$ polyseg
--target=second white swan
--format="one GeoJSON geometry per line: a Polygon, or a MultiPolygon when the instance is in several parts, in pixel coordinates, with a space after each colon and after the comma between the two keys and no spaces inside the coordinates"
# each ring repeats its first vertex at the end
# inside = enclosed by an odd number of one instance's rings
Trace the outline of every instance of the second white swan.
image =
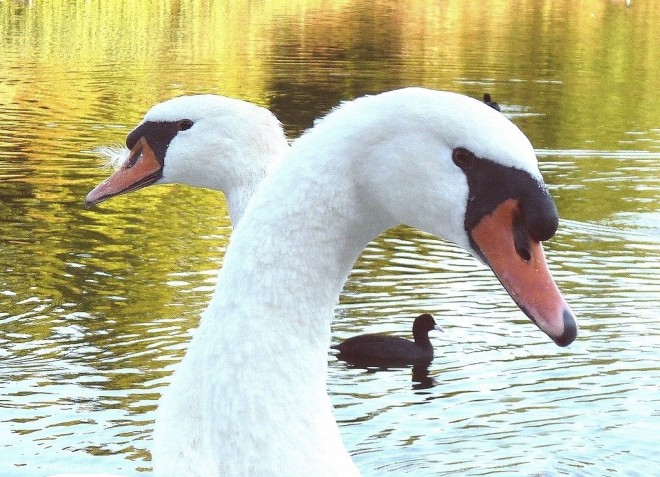
{"type": "Polygon", "coordinates": [[[230,218],[234,224],[238,222],[250,198],[263,178],[288,150],[289,146],[280,123],[270,111],[249,102],[217,95],[206,94],[176,97],[153,106],[138,125],[128,135],[126,141],[127,149],[104,148],[111,162],[119,162],[117,171],[91,191],[85,198],[85,206],[92,206],[113,197],[140,189],[149,185],[179,183],[223,192],[227,199],[230,218]]]}

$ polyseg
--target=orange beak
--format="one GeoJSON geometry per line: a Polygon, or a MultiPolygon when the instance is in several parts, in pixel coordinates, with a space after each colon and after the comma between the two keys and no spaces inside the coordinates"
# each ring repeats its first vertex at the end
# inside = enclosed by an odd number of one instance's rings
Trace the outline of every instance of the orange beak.
{"type": "Polygon", "coordinates": [[[158,159],[146,140],[142,136],[132,149],[129,156],[119,169],[112,174],[111,176],[88,193],[85,199],[85,206],[89,207],[97,204],[112,197],[140,189],[157,181],[161,177],[163,165],[158,159]]]}
{"type": "Polygon", "coordinates": [[[483,217],[469,232],[484,258],[508,293],[529,318],[559,346],[568,346],[577,337],[577,323],[574,314],[556,286],[548,268],[541,243],[531,238],[523,226],[518,200],[508,199],[503,202],[490,214],[483,217]]]}

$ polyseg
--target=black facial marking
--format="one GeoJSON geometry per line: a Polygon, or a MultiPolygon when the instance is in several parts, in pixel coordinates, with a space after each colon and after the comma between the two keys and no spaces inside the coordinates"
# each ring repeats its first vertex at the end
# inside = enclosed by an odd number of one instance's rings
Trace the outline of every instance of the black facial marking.
{"type": "Polygon", "coordinates": [[[470,241],[475,250],[479,250],[472,238],[470,232],[484,216],[492,213],[497,206],[508,199],[518,199],[521,209],[520,226],[516,228],[516,245],[522,257],[529,248],[518,236],[525,230],[534,240],[543,241],[552,237],[558,226],[558,216],[555,204],[544,185],[523,170],[498,164],[490,160],[478,157],[465,148],[455,148],[452,155],[453,161],[464,173],[467,179],[469,191],[464,227],[470,236],[470,241]]]}
{"type": "Polygon", "coordinates": [[[539,241],[549,240],[557,231],[559,220],[557,208],[552,198],[549,194],[546,188],[536,181],[533,181],[526,193],[521,200],[521,210],[525,228],[533,239],[539,241]]]}
{"type": "Polygon", "coordinates": [[[185,119],[180,121],[160,122],[148,121],[140,125],[128,134],[126,140],[126,144],[127,148],[132,149],[140,138],[143,136],[153,151],[158,161],[163,164],[165,155],[170,143],[179,131],[183,131],[192,128],[193,122],[189,120],[185,119]]]}

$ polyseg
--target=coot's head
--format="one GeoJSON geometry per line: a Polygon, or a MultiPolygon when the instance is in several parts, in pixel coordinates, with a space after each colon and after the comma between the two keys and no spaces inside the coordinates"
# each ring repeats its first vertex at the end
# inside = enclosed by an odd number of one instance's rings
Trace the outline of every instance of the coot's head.
{"type": "Polygon", "coordinates": [[[431,314],[422,314],[417,317],[414,321],[413,326],[413,335],[415,339],[428,337],[429,331],[433,330],[444,331],[435,321],[431,314]]]}
{"type": "Polygon", "coordinates": [[[484,93],[483,98],[483,102],[492,108],[498,111],[501,111],[500,107],[498,103],[492,100],[491,95],[488,93],[484,93]]]}

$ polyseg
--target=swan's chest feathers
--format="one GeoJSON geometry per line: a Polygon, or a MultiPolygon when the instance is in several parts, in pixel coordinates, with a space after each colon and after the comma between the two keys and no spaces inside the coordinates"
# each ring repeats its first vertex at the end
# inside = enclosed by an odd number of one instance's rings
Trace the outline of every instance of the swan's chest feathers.
{"type": "Polygon", "coordinates": [[[161,416],[177,424],[170,434],[159,438],[155,452],[158,456],[156,472],[160,476],[261,476],[358,475],[341,441],[332,413],[332,408],[325,391],[312,393],[283,376],[265,359],[262,368],[247,370],[233,382],[206,383],[200,390],[190,383],[188,389],[177,389],[178,399],[189,404],[168,406],[165,400],[161,405],[161,416]],[[196,400],[196,394],[215,393],[217,401],[213,402],[196,400]],[[308,407],[310,397],[315,400],[315,407],[308,407]],[[218,386],[226,387],[222,392],[216,392],[218,386]]]}
{"type": "Polygon", "coordinates": [[[223,309],[212,302],[167,393],[160,403],[156,432],[157,476],[259,476],[358,475],[341,441],[325,386],[327,353],[325,333],[316,333],[320,338],[310,341],[315,333],[296,334],[295,330],[279,326],[283,317],[262,315],[268,306],[252,306],[248,314],[232,309],[232,320],[223,321],[223,309]]]}

